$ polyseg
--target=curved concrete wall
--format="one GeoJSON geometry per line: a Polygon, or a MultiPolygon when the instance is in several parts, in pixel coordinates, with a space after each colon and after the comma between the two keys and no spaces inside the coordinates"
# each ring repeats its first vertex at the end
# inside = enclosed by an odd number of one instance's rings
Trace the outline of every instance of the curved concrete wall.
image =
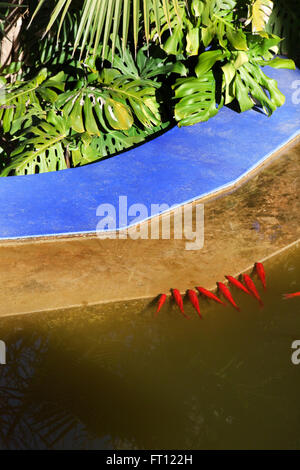
{"type": "MultiPolygon", "coordinates": [[[[130,150],[110,159],[84,167],[53,173],[20,177],[1,178],[0,183],[0,239],[8,239],[60,235],[95,232],[99,218],[96,214],[97,207],[101,204],[111,204],[117,208],[120,196],[127,196],[129,205],[136,203],[144,203],[150,215],[151,204],[166,204],[175,207],[232,186],[267,159],[276,151],[300,133],[300,94],[296,91],[300,86],[300,71],[278,70],[266,68],[267,75],[277,79],[280,88],[286,96],[286,103],[269,119],[258,110],[240,114],[224,107],[215,118],[206,123],[180,129],[176,127],[157,138],[135,149],[130,150]]],[[[117,220],[117,230],[132,225],[130,218],[127,224],[122,225],[121,221],[117,220]]],[[[151,214],[159,215],[158,211],[151,214]]]]}

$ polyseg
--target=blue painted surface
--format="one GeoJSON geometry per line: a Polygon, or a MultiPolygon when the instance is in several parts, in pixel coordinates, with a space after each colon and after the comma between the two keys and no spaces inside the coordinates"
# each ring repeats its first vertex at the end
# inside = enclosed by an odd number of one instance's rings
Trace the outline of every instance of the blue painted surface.
{"type": "MultiPolygon", "coordinates": [[[[257,166],[272,153],[300,133],[300,105],[293,104],[292,99],[295,89],[291,87],[295,80],[300,80],[300,71],[276,70],[265,68],[267,75],[277,79],[281,90],[286,96],[286,104],[270,118],[253,110],[240,115],[227,108],[223,108],[217,116],[206,123],[180,129],[176,127],[157,138],[137,148],[101,162],[80,168],[45,174],[4,178],[0,179],[0,239],[95,232],[100,217],[96,215],[96,208],[103,203],[109,203],[118,208],[119,196],[128,196],[128,204],[143,203],[148,209],[149,215],[151,204],[165,203],[174,207],[214,192],[235,182],[251,169],[257,166]]],[[[133,217],[127,221],[129,226],[132,222],[133,217]]],[[[117,228],[125,228],[118,222],[117,228]]]]}

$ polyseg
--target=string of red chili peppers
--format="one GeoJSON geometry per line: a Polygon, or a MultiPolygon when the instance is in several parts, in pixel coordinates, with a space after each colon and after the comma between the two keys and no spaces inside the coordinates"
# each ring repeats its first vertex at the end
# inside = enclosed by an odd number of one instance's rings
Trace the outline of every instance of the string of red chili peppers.
{"type": "MultiPolygon", "coordinates": [[[[259,294],[253,281],[249,275],[243,273],[242,277],[243,283],[229,275],[225,276],[230,285],[234,286],[245,293],[254,297],[259,303],[262,308],[263,306],[263,302],[259,294]]],[[[240,309],[234,300],[228,287],[223,282],[217,282],[218,290],[223,296],[236,310],[240,311],[240,309]]],[[[187,295],[190,301],[197,312],[200,318],[202,318],[197,294],[194,290],[188,289],[187,291],[187,295]]],[[[257,262],[254,266],[254,270],[261,282],[266,291],[266,276],[264,267],[262,263],[257,262]]],[[[210,291],[202,287],[198,286],[196,288],[201,295],[225,306],[225,304],[222,300],[210,291]]],[[[182,297],[178,289],[171,289],[172,295],[181,312],[185,318],[189,318],[184,311],[182,297]]],[[[157,315],[163,306],[167,298],[166,294],[161,294],[159,297],[157,306],[156,315],[157,315]]],[[[295,292],[297,293],[284,294],[284,299],[291,299],[300,296],[300,292],[295,292]]]]}

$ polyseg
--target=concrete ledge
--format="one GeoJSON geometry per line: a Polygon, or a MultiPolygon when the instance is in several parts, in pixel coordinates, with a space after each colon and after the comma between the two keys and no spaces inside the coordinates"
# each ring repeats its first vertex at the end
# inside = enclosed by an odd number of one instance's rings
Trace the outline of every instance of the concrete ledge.
{"type": "MultiPolygon", "coordinates": [[[[96,236],[38,240],[20,240],[0,242],[0,269],[1,289],[0,316],[37,312],[74,307],[80,307],[136,299],[152,299],[162,292],[168,293],[171,286],[183,291],[199,284],[211,289],[217,280],[222,280],[225,274],[234,274],[248,269],[255,261],[262,260],[288,245],[296,242],[300,237],[300,199],[299,186],[300,164],[300,144],[296,142],[278,152],[278,157],[258,174],[231,194],[205,201],[205,240],[203,249],[196,251],[185,251],[185,240],[150,240],[115,239],[99,240],[96,236]]],[[[196,208],[198,200],[191,204],[196,208]]]]}
{"type": "MultiPolygon", "coordinates": [[[[119,196],[126,195],[128,199],[128,204],[143,203],[151,214],[151,204],[166,204],[175,207],[233,187],[252,171],[270,158],[274,153],[300,133],[300,120],[299,105],[293,104],[292,97],[295,90],[293,83],[300,78],[300,71],[278,70],[266,68],[266,73],[278,80],[280,88],[287,97],[286,104],[270,118],[258,111],[251,111],[240,115],[225,107],[214,119],[206,123],[180,129],[176,127],[157,138],[137,148],[101,162],[81,168],[39,175],[4,178],[0,180],[0,198],[1,202],[0,223],[0,240],[64,235],[95,232],[99,219],[96,215],[96,208],[103,203],[109,203],[118,208],[119,196]]],[[[122,229],[132,225],[134,219],[129,219],[125,226],[118,220],[116,229],[122,229]]],[[[159,215],[158,211],[151,215],[159,215]]]]}

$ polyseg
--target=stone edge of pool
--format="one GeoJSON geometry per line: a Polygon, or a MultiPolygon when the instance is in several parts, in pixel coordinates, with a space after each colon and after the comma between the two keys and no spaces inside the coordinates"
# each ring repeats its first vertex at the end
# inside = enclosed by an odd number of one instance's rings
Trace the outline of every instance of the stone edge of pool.
{"type": "MultiPolygon", "coordinates": [[[[235,181],[227,185],[209,193],[185,202],[176,206],[172,206],[169,210],[161,212],[151,217],[146,218],[136,224],[132,224],[127,227],[116,229],[116,232],[120,234],[135,226],[142,226],[150,222],[154,219],[160,219],[165,216],[174,214],[177,208],[185,205],[188,206],[201,203],[204,204],[217,198],[225,196],[235,191],[266,168],[280,157],[285,150],[289,151],[291,149],[300,142],[300,132],[291,138],[287,143],[282,145],[243,175],[235,181]]],[[[96,231],[64,233],[54,235],[46,235],[5,238],[0,238],[0,247],[21,244],[57,241],[63,241],[74,240],[82,238],[96,238],[98,235],[96,231]]],[[[110,238],[111,231],[105,231],[105,235],[104,238],[100,236],[99,239],[100,239],[110,238]]]]}
{"type": "MultiPolygon", "coordinates": [[[[186,239],[176,240],[172,231],[170,240],[132,239],[100,239],[96,236],[57,237],[9,241],[0,243],[0,271],[2,298],[0,305],[0,317],[28,313],[54,311],[76,307],[84,309],[102,304],[105,309],[117,302],[141,301],[145,306],[160,293],[169,291],[171,287],[176,287],[182,292],[199,284],[210,288],[227,273],[233,274],[247,270],[254,262],[263,260],[300,239],[299,220],[297,184],[299,172],[300,140],[284,148],[273,161],[242,186],[224,197],[208,199],[205,205],[205,244],[199,252],[186,249],[186,239]]],[[[198,200],[191,204],[196,211],[198,200]]],[[[150,228],[152,221],[146,223],[150,228]]]]}
{"type": "Polygon", "coordinates": [[[215,118],[205,123],[181,129],[176,127],[147,143],[109,159],[84,167],[53,173],[20,177],[2,178],[0,186],[0,198],[4,203],[0,216],[0,241],[87,234],[94,234],[99,220],[96,211],[99,204],[108,204],[117,209],[120,195],[126,196],[128,206],[140,202],[148,209],[148,216],[138,219],[132,218],[122,225],[118,219],[113,229],[117,231],[128,228],[174,209],[184,204],[229,191],[254,173],[280,150],[300,135],[300,120],[299,105],[294,99],[295,88],[293,84],[300,79],[300,70],[274,70],[267,67],[267,74],[278,81],[279,87],[286,96],[286,103],[269,118],[257,110],[239,114],[227,108],[222,109],[215,118]],[[165,203],[170,208],[166,211],[152,211],[152,203],[160,204],[165,203]]]}
{"type": "MultiPolygon", "coordinates": [[[[0,318],[3,319],[22,315],[28,315],[46,313],[44,314],[71,312],[84,309],[88,310],[91,309],[103,309],[118,305],[124,308],[128,305],[133,303],[137,303],[140,310],[143,311],[153,305],[157,306],[155,302],[157,298],[154,299],[153,296],[143,295],[144,296],[115,298],[112,300],[107,300],[84,304],[80,303],[70,304],[57,308],[49,308],[41,310],[35,310],[20,312],[8,313],[4,315],[0,313],[0,318]]],[[[273,252],[269,255],[259,260],[261,262],[265,264],[286,251],[300,245],[300,239],[299,239],[273,252]]],[[[238,278],[242,274],[251,274],[253,268],[253,264],[246,267],[234,274],[234,277],[238,278]]],[[[216,289],[216,285],[211,285],[207,289],[215,293],[216,289]]],[[[167,293],[167,297],[171,298],[171,293],[167,293]]],[[[182,291],[182,296],[185,296],[186,292],[182,291]]],[[[227,284],[227,280],[223,281],[227,284]]]]}

